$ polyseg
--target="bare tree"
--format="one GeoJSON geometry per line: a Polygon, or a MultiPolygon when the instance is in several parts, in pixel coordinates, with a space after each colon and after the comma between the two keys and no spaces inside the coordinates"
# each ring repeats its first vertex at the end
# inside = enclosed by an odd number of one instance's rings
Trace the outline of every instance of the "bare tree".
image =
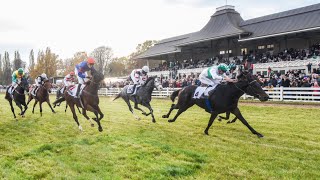
{"type": "Polygon", "coordinates": [[[107,72],[106,70],[109,63],[111,63],[112,58],[113,54],[113,52],[111,48],[106,46],[102,46],[95,49],[94,50],[90,55],[92,57],[96,60],[95,68],[100,72],[104,74],[104,76],[107,72]]]}

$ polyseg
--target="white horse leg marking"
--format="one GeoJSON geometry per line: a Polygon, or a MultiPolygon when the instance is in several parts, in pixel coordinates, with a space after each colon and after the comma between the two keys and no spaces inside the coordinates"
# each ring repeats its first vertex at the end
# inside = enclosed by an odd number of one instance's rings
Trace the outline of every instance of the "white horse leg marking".
{"type": "Polygon", "coordinates": [[[79,130],[82,131],[83,130],[81,125],[79,125],[79,130]]]}

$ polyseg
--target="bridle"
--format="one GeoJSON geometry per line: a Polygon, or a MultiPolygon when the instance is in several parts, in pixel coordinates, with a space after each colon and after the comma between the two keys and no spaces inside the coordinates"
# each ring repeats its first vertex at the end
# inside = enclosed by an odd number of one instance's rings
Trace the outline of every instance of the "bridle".
{"type": "MultiPolygon", "coordinates": [[[[247,89],[248,86],[254,89],[251,85],[256,82],[258,82],[256,80],[252,80],[251,83],[250,81],[246,87],[247,89]]],[[[237,86],[236,83],[233,83],[235,87],[245,94],[247,93],[242,89],[237,86]]],[[[260,95],[256,93],[253,92],[253,94],[254,94],[258,97],[260,97],[260,95]]]]}

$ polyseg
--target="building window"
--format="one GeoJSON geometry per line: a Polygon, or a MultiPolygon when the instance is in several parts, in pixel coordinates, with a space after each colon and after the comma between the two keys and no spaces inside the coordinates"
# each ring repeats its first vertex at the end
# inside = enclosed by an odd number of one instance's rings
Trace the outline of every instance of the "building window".
{"type": "Polygon", "coordinates": [[[241,53],[242,55],[247,54],[247,48],[241,48],[241,53]]]}
{"type": "Polygon", "coordinates": [[[274,45],[272,44],[268,45],[267,46],[268,51],[269,50],[273,50],[274,49],[274,45]]]}
{"type": "Polygon", "coordinates": [[[225,53],[225,51],[220,51],[220,55],[226,54],[225,53]]]}
{"type": "Polygon", "coordinates": [[[262,50],[260,49],[265,49],[265,48],[264,44],[263,46],[258,46],[258,50],[259,49],[262,50]]]}

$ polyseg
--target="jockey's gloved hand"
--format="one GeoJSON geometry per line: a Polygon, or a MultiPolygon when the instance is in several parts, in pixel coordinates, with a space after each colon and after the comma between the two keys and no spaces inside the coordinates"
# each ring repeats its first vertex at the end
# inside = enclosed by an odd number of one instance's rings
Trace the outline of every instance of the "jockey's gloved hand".
{"type": "Polygon", "coordinates": [[[225,76],[224,79],[224,81],[229,82],[235,82],[234,79],[229,78],[231,77],[225,76]]]}

